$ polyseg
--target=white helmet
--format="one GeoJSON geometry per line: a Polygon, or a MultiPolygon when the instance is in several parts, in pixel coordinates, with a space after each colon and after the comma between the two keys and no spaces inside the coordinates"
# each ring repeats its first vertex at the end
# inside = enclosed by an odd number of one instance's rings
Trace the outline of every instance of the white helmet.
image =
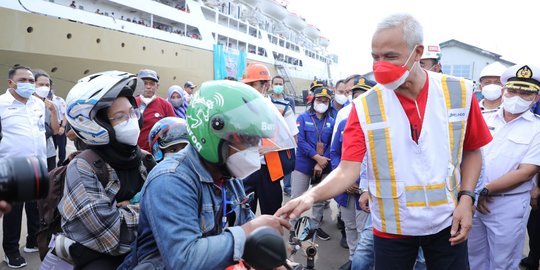
{"type": "Polygon", "coordinates": [[[440,61],[441,57],[441,53],[440,46],[438,45],[425,45],[423,54],[421,58],[422,59],[435,59],[438,61],[440,61]]]}
{"type": "Polygon", "coordinates": [[[482,78],[483,77],[490,76],[501,77],[501,76],[507,68],[507,67],[497,61],[494,62],[486,66],[481,70],[479,78],[479,82],[482,78]]]}
{"type": "Polygon", "coordinates": [[[110,107],[114,100],[119,96],[126,96],[133,105],[135,96],[142,93],[144,83],[134,75],[126,72],[118,71],[107,71],[98,73],[80,79],[77,83],[69,92],[66,99],[66,116],[67,120],[79,138],[88,145],[104,145],[110,142],[110,134],[112,127],[108,124],[96,119],[96,115],[99,110],[110,107]]]}

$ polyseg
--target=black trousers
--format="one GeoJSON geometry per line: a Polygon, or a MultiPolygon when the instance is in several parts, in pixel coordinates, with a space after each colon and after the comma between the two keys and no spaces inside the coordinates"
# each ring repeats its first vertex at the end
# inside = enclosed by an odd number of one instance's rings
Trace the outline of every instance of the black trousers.
{"type": "Polygon", "coordinates": [[[283,198],[282,189],[280,181],[276,181],[272,182],[266,165],[261,165],[261,168],[243,180],[246,194],[254,192],[254,199],[250,203],[251,210],[256,214],[257,206],[257,200],[261,208],[260,210],[261,214],[265,214],[272,215],[281,207],[283,198]]]}
{"type": "Polygon", "coordinates": [[[375,268],[379,270],[386,270],[413,269],[418,253],[419,247],[422,247],[424,253],[427,269],[454,270],[468,270],[468,253],[466,241],[455,246],[451,246],[448,240],[450,237],[450,226],[440,232],[432,235],[421,236],[417,236],[395,239],[382,238],[374,235],[375,268]]]}
{"type": "Polygon", "coordinates": [[[53,135],[53,140],[55,145],[55,149],[59,150],[58,151],[58,156],[57,154],[58,160],[58,166],[61,166],[62,162],[65,160],[66,156],[66,150],[67,138],[65,132],[63,134],[59,135],[53,135]]]}
{"type": "Polygon", "coordinates": [[[534,268],[538,268],[540,256],[540,208],[535,210],[531,210],[527,225],[528,234],[529,236],[529,248],[530,250],[527,258],[526,259],[527,263],[534,268]]]}
{"type": "Polygon", "coordinates": [[[39,229],[39,216],[36,201],[23,203],[19,202],[12,203],[12,210],[3,216],[3,244],[2,244],[5,254],[13,254],[19,251],[19,240],[21,235],[22,213],[23,208],[26,210],[28,234],[26,238],[26,245],[29,247],[37,247],[37,243],[36,236],[39,229]]]}

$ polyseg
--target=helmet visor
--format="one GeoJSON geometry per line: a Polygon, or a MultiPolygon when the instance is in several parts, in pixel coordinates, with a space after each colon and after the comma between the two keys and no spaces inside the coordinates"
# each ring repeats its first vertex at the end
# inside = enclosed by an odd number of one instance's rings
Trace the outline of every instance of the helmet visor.
{"type": "Polygon", "coordinates": [[[259,146],[259,153],[264,154],[270,152],[288,149],[295,148],[296,144],[294,138],[289,130],[283,117],[269,99],[263,98],[258,98],[250,101],[244,100],[244,103],[231,110],[222,113],[222,114],[212,117],[210,121],[216,135],[222,139],[236,146],[241,146],[245,148],[259,146]]]}

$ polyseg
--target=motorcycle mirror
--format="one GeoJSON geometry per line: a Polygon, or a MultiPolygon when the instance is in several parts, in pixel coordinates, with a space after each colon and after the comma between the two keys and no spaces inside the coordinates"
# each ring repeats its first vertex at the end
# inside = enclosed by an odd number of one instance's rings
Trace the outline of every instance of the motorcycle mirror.
{"type": "Polygon", "coordinates": [[[243,258],[245,262],[255,269],[272,269],[286,264],[287,252],[283,238],[274,229],[264,226],[255,230],[247,237],[244,248],[243,258]]]}
{"type": "Polygon", "coordinates": [[[295,234],[297,239],[301,241],[305,241],[312,238],[315,231],[316,230],[312,229],[311,223],[311,219],[306,216],[302,216],[304,217],[299,218],[295,224],[294,227],[295,234]]]}

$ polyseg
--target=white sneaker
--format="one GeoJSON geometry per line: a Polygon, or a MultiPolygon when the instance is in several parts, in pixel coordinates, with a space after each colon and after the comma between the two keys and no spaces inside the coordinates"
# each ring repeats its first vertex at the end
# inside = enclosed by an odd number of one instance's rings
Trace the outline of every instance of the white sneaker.
{"type": "Polygon", "coordinates": [[[23,249],[24,252],[27,253],[34,253],[39,251],[38,247],[26,247],[26,245],[23,249]]]}

